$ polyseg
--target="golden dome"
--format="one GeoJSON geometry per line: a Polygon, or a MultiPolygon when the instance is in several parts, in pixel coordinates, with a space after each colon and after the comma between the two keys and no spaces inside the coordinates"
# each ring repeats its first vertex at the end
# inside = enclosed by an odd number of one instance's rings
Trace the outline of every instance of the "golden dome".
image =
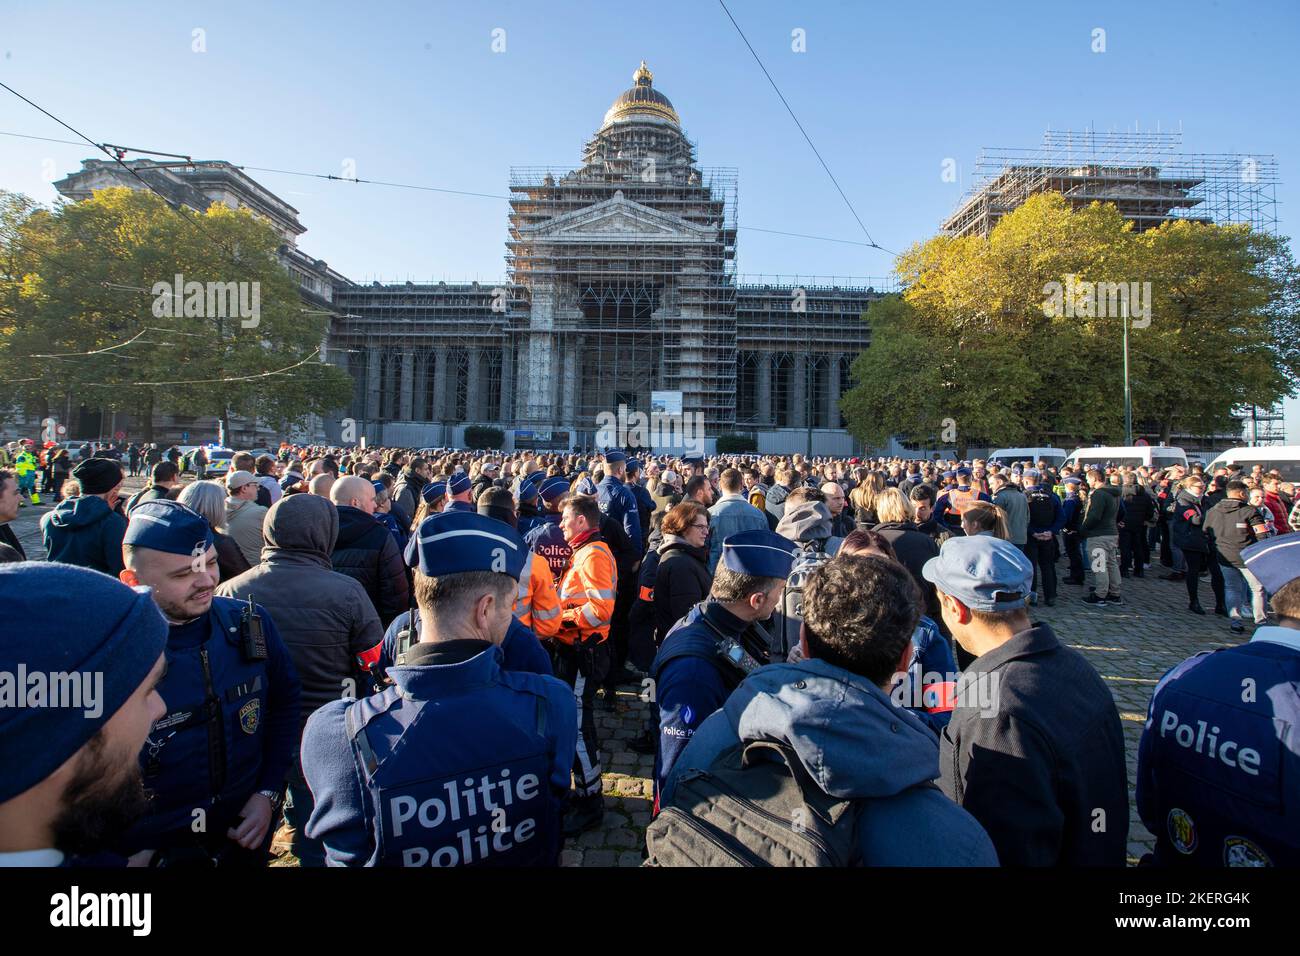
{"type": "Polygon", "coordinates": [[[667,97],[653,88],[653,75],[643,60],[633,76],[634,86],[621,94],[613,103],[605,115],[602,127],[606,127],[614,123],[641,117],[653,117],[671,122],[674,125],[680,125],[678,114],[667,97]]]}

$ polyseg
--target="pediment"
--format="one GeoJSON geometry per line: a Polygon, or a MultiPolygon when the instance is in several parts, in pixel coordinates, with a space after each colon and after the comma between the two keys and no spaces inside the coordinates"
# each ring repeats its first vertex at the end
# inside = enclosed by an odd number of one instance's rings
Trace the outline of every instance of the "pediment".
{"type": "Polygon", "coordinates": [[[619,190],[612,198],[523,229],[521,233],[528,235],[536,241],[631,241],[635,240],[696,242],[714,236],[715,230],[692,223],[679,217],[628,199],[619,190]]]}

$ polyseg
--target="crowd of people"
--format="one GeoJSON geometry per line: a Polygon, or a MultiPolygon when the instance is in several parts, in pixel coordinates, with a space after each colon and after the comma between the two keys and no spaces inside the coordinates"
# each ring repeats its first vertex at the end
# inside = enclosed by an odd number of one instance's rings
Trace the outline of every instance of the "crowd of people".
{"type": "Polygon", "coordinates": [[[15,442],[0,466],[0,592],[7,619],[47,622],[10,631],[0,650],[0,672],[84,676],[103,682],[96,717],[64,707],[0,707],[0,749],[9,772],[0,784],[0,865],[265,866],[274,844],[306,865],[556,865],[563,842],[603,822],[598,706],[628,687],[653,704],[635,750],[654,757],[654,813],[644,848],[649,865],[1125,865],[1129,823],[1127,764],[1119,713],[1101,676],[1033,610],[1075,600],[1100,615],[1126,602],[1123,581],[1161,567],[1186,589],[1189,614],[1203,615],[1204,578],[1229,642],[1253,625],[1251,639],[1179,664],[1155,688],[1137,763],[1137,809],[1157,843],[1146,864],[1278,865],[1300,861],[1297,795],[1300,743],[1274,726],[1294,727],[1300,702],[1300,516],[1294,486],[1275,473],[1009,463],[741,455],[693,456],[295,446],[260,455],[236,451],[222,479],[204,480],[206,459],[151,445],[82,447],[77,462],[15,442]],[[8,525],[32,496],[38,471],[55,506],[40,519],[45,561],[31,560],[8,525]],[[149,483],[126,498],[127,472],[149,483]],[[76,600],[76,619],[48,611],[76,600]]]}

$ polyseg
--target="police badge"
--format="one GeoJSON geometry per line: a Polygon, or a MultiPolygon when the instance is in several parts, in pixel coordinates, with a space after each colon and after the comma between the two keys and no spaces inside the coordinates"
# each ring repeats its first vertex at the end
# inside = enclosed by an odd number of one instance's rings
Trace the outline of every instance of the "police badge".
{"type": "Polygon", "coordinates": [[[244,733],[251,735],[257,732],[260,725],[260,712],[261,702],[260,698],[253,698],[241,707],[239,713],[239,720],[240,726],[244,733]]]}
{"type": "Polygon", "coordinates": [[[1195,850],[1198,843],[1198,837],[1195,825],[1190,815],[1180,808],[1173,808],[1167,816],[1167,826],[1171,842],[1177,851],[1185,855],[1191,855],[1195,850]]]}

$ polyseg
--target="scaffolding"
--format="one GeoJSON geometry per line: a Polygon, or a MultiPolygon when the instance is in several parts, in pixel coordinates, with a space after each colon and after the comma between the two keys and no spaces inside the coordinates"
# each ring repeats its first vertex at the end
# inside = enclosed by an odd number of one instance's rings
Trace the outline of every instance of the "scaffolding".
{"type": "Polygon", "coordinates": [[[1278,166],[1274,156],[1236,153],[1183,153],[1181,132],[1083,132],[1047,130],[1039,148],[986,148],[981,151],[970,188],[941,228],[951,236],[988,235],[1001,217],[1037,193],[1058,191],[1076,208],[1098,201],[1114,203],[1122,215],[1142,231],[1179,218],[1220,224],[1243,223],[1258,231],[1276,233],[1278,166]]]}
{"type": "Polygon", "coordinates": [[[446,426],[483,422],[534,433],[527,440],[592,445],[603,413],[653,412],[653,392],[680,392],[683,413],[702,415],[706,435],[787,427],[840,428],[839,398],[849,383],[851,362],[870,340],[863,312],[893,286],[892,280],[804,276],[736,276],[737,174],[734,168],[701,167],[668,99],[655,89],[645,64],[634,77],[635,87],[618,97],[576,167],[512,167],[505,278],[501,283],[351,285],[334,293],[338,311],[329,360],[347,369],[356,383],[352,412],[376,441],[396,423],[436,422],[446,426]]]}

